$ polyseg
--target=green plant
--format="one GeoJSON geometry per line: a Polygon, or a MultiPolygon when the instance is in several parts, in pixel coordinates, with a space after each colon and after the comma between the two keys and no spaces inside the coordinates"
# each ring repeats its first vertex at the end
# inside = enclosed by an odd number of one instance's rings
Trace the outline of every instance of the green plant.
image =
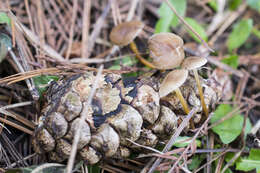
{"type": "MultiPolygon", "coordinates": [[[[243,116],[237,113],[233,113],[235,114],[230,118],[213,127],[212,130],[219,135],[219,136],[221,140],[224,144],[228,144],[235,140],[240,134],[242,130],[244,118],[243,116]]],[[[214,114],[210,121],[211,124],[216,122],[222,118],[226,116],[226,115],[234,110],[230,105],[226,104],[222,104],[220,105],[219,105],[214,113],[214,114]]],[[[246,128],[245,132],[246,134],[250,131],[251,127],[249,120],[247,120],[246,128]]]]}

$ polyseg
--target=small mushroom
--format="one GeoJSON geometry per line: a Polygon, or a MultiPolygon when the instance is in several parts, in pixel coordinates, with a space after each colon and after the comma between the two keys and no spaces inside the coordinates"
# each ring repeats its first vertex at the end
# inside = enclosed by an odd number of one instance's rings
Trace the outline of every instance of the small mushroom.
{"type": "Polygon", "coordinates": [[[182,68],[193,71],[196,82],[198,89],[200,97],[201,104],[204,112],[207,118],[209,113],[208,111],[207,104],[206,106],[205,101],[202,89],[200,82],[199,77],[197,70],[197,68],[198,68],[206,64],[207,63],[207,59],[206,58],[198,57],[189,57],[185,59],[182,64],[182,68]]]}
{"type": "Polygon", "coordinates": [[[153,64],[148,61],[141,56],[135,43],[134,44],[134,39],[139,35],[144,27],[144,25],[142,22],[138,21],[131,21],[129,22],[125,22],[118,25],[113,28],[110,34],[110,40],[111,40],[113,44],[120,46],[126,46],[130,44],[130,47],[132,50],[136,55],[136,56],[142,63],[151,68],[156,68],[153,64]]]}
{"type": "MultiPolygon", "coordinates": [[[[166,96],[173,91],[175,91],[176,94],[179,99],[185,113],[188,114],[190,111],[188,105],[181,92],[179,88],[186,80],[188,76],[188,70],[184,69],[176,69],[178,70],[174,70],[167,74],[162,83],[159,90],[159,94],[161,98],[165,96],[166,96]]],[[[191,122],[192,127],[193,129],[195,128],[193,122],[191,122]]]]}
{"type": "Polygon", "coordinates": [[[184,52],[183,43],[184,45],[182,38],[175,34],[171,33],[157,33],[159,34],[155,34],[149,38],[148,42],[148,46],[150,51],[150,57],[153,59],[152,64],[158,68],[163,70],[167,69],[171,69],[180,66],[184,58],[184,52]]]}
{"type": "Polygon", "coordinates": [[[178,98],[179,98],[185,112],[186,113],[188,114],[189,113],[189,109],[187,103],[184,98],[179,88],[185,81],[187,79],[188,75],[188,71],[184,69],[177,69],[179,70],[174,70],[167,74],[167,75],[164,79],[161,85],[159,90],[159,94],[161,98],[167,95],[173,91],[175,91],[178,98]]]}

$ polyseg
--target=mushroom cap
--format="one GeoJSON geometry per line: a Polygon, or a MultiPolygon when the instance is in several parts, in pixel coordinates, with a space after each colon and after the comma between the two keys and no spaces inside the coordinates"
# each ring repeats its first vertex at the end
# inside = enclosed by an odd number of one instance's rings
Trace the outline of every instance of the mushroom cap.
{"type": "Polygon", "coordinates": [[[153,60],[152,63],[159,69],[171,69],[180,66],[184,58],[184,50],[183,46],[184,42],[183,42],[182,38],[175,34],[171,33],[157,33],[159,34],[155,34],[149,38],[148,42],[148,46],[150,51],[150,56],[153,60]]]}
{"type": "Polygon", "coordinates": [[[192,70],[200,67],[206,64],[207,63],[207,59],[202,57],[199,57],[193,56],[191,57],[185,58],[181,66],[183,66],[181,67],[188,70],[192,70]]]}
{"type": "Polygon", "coordinates": [[[181,86],[186,80],[188,76],[188,70],[184,69],[176,69],[178,70],[174,70],[167,74],[167,75],[164,79],[160,87],[159,92],[160,97],[163,97],[167,95],[181,86]]]}
{"type": "Polygon", "coordinates": [[[144,25],[142,22],[138,21],[132,21],[128,22],[125,22],[118,25],[113,28],[110,34],[110,40],[111,40],[113,44],[120,46],[125,46],[131,43],[140,33],[144,27],[144,25]]]}

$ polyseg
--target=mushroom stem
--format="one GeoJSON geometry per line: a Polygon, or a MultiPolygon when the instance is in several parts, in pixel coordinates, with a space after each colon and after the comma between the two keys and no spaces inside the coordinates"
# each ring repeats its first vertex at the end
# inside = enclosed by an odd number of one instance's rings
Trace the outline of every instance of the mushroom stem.
{"type": "Polygon", "coordinates": [[[151,68],[156,69],[156,67],[151,63],[142,57],[139,52],[135,43],[133,42],[131,42],[130,45],[131,50],[135,53],[136,57],[138,58],[140,62],[147,66],[151,68]]]}
{"type": "MultiPolygon", "coordinates": [[[[189,114],[190,111],[188,105],[181,92],[179,88],[178,87],[175,91],[175,92],[181,103],[181,105],[182,105],[184,110],[186,114],[189,114]]],[[[190,120],[190,122],[192,129],[195,129],[195,126],[192,120],[190,120]]]]}
{"type": "Polygon", "coordinates": [[[205,112],[206,117],[208,117],[209,111],[208,113],[208,109],[205,103],[204,97],[202,89],[200,82],[198,73],[196,69],[193,69],[194,76],[195,78],[199,93],[200,97],[201,104],[203,109],[204,114],[205,112]]]}
{"type": "Polygon", "coordinates": [[[187,115],[190,111],[186,101],[183,96],[179,88],[178,87],[175,91],[177,96],[179,99],[181,103],[181,105],[182,105],[185,112],[187,115]]]}

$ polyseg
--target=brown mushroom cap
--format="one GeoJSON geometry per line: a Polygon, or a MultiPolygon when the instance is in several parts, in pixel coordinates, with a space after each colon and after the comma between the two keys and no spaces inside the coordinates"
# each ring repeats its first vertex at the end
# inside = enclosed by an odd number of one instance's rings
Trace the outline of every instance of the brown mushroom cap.
{"type": "Polygon", "coordinates": [[[191,57],[185,58],[182,64],[182,68],[189,70],[192,70],[200,67],[206,64],[207,63],[207,59],[206,58],[198,57],[192,56],[194,57],[191,57]]]}
{"type": "Polygon", "coordinates": [[[159,92],[160,97],[163,97],[167,95],[181,86],[186,80],[188,76],[188,71],[184,69],[176,69],[178,70],[174,70],[167,74],[167,75],[164,79],[160,87],[159,92]]]}
{"type": "Polygon", "coordinates": [[[110,40],[111,40],[113,44],[120,46],[125,46],[131,43],[140,33],[144,27],[144,25],[142,22],[138,21],[132,21],[128,22],[125,22],[118,25],[113,28],[110,34],[110,40]]]}
{"type": "Polygon", "coordinates": [[[149,38],[148,43],[149,48],[150,52],[150,56],[153,60],[153,65],[154,65],[159,69],[171,69],[180,66],[184,58],[184,52],[183,43],[184,45],[182,38],[175,34],[171,33],[157,33],[159,34],[155,34],[149,38]]]}

